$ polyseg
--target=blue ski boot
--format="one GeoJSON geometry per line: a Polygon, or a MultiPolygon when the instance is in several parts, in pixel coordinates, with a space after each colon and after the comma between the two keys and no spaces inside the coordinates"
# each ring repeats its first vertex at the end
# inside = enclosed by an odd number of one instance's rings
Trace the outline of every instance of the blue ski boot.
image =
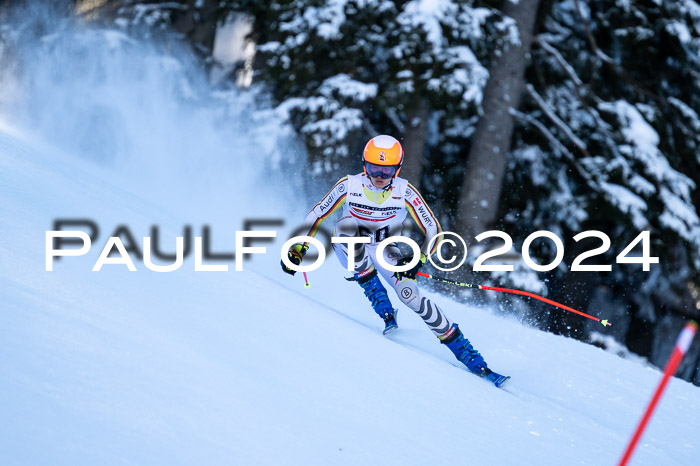
{"type": "Polygon", "coordinates": [[[374,310],[385,323],[384,336],[392,330],[398,328],[396,320],[396,313],[389,299],[385,288],[379,278],[376,270],[363,277],[356,276],[356,280],[364,290],[364,294],[370,301],[374,310]]]}
{"type": "Polygon", "coordinates": [[[469,371],[492,382],[498,388],[511,377],[501,375],[488,368],[486,363],[478,351],[474,349],[470,342],[464,336],[457,324],[453,324],[445,339],[440,341],[444,344],[453,352],[457,359],[467,366],[469,371]]]}
{"type": "Polygon", "coordinates": [[[440,341],[448,347],[459,361],[466,365],[470,372],[483,377],[487,369],[487,365],[478,351],[473,348],[468,339],[466,339],[457,324],[453,324],[446,339],[440,341]]]}

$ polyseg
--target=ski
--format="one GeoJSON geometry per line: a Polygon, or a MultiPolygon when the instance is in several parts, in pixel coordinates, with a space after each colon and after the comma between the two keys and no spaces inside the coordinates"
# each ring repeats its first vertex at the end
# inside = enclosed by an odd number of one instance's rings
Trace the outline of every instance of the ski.
{"type": "Polygon", "coordinates": [[[497,373],[487,368],[487,372],[482,376],[486,379],[495,385],[495,386],[500,388],[506,382],[510,379],[510,376],[505,376],[497,373]]]}
{"type": "Polygon", "coordinates": [[[387,335],[388,334],[399,327],[398,326],[395,322],[392,324],[386,324],[386,326],[384,330],[383,331],[383,335],[387,335]]]}

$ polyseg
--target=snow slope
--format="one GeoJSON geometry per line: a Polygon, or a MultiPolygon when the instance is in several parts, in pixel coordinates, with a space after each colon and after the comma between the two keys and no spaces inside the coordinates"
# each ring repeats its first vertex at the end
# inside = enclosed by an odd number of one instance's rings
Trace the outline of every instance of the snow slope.
{"type": "MultiPolygon", "coordinates": [[[[319,272],[311,273],[312,288],[305,290],[299,277],[289,278],[277,269],[280,241],[246,263],[244,271],[195,272],[191,256],[179,271],[156,274],[137,262],[138,272],[128,272],[123,265],[106,265],[101,272],[90,272],[112,224],[164,224],[163,249],[170,250],[182,219],[168,202],[141,198],[115,184],[109,172],[83,160],[35,146],[21,133],[0,132],[0,331],[2,347],[0,362],[0,463],[5,464],[423,464],[453,460],[459,464],[611,464],[618,459],[661,373],[572,340],[540,332],[482,310],[434,296],[495,368],[513,376],[507,389],[499,390],[465,371],[410,310],[402,308],[399,331],[387,339],[357,285],[343,281],[341,268],[329,259],[319,272]],[[106,232],[87,256],[58,260],[52,273],[44,271],[44,233],[55,218],[68,214],[98,217],[106,232]]],[[[700,392],[690,384],[674,378],[632,464],[695,464],[700,446],[700,392]]],[[[233,229],[216,229],[217,235],[230,237],[219,248],[233,250],[233,229]]]]}
{"type": "MultiPolygon", "coordinates": [[[[382,464],[419,465],[440,463],[513,465],[612,464],[618,460],[660,376],[659,371],[575,341],[541,332],[475,307],[432,296],[461,327],[493,368],[514,377],[503,391],[466,372],[412,311],[401,308],[398,331],[387,338],[358,286],[346,281],[332,254],[320,270],[310,274],[311,289],[304,289],[301,277],[289,277],[279,270],[279,246],[315,201],[293,189],[303,173],[295,162],[294,146],[271,114],[262,121],[249,111],[254,103],[246,96],[206,97],[206,79],[185,64],[112,31],[58,28],[56,33],[25,43],[15,51],[23,66],[0,73],[0,420],[0,465],[217,464],[382,464]],[[209,225],[213,252],[232,252],[246,219],[284,219],[275,242],[236,272],[230,260],[228,272],[195,272],[192,254],[176,272],[155,273],[136,260],[136,273],[121,265],[105,265],[100,273],[91,271],[110,233],[125,225],[139,242],[157,224],[162,249],[169,252],[187,224],[197,237],[209,225]],[[45,231],[53,229],[54,219],[89,218],[101,227],[89,255],[56,260],[53,272],[45,272],[45,231]]],[[[636,465],[696,465],[700,446],[700,390],[674,378],[633,460],[636,465]]]]}

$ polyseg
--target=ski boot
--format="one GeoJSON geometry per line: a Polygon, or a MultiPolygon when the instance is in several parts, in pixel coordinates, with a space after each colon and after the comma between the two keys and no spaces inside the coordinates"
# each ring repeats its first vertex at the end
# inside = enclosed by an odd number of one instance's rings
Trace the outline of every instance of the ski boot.
{"type": "Polygon", "coordinates": [[[385,321],[385,327],[383,334],[385,335],[394,329],[398,328],[396,320],[396,313],[389,299],[385,288],[379,279],[377,271],[375,270],[363,277],[355,276],[358,283],[363,288],[365,296],[369,299],[375,312],[385,321]]]}
{"type": "Polygon", "coordinates": [[[453,324],[451,329],[447,332],[446,338],[441,339],[441,343],[445,344],[452,352],[458,360],[464,364],[470,372],[488,380],[498,388],[511,377],[501,375],[488,368],[486,363],[478,351],[474,349],[470,342],[464,336],[457,324],[453,324]]]}

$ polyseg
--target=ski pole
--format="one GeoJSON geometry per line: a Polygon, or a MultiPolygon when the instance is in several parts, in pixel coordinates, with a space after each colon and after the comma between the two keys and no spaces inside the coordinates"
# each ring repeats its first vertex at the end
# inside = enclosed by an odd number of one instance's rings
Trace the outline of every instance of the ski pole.
{"type": "Polygon", "coordinates": [[[601,323],[604,326],[609,326],[612,324],[607,320],[602,320],[598,318],[574,309],[557,302],[529,292],[504,288],[500,288],[474,284],[464,283],[448,279],[442,277],[438,277],[420,272],[417,272],[417,275],[429,278],[441,282],[458,286],[480,289],[481,290],[488,290],[521,295],[536,299],[568,311],[601,323]]]}
{"type": "Polygon", "coordinates": [[[305,281],[305,288],[310,288],[310,284],[308,280],[308,278],[306,272],[303,272],[303,276],[305,281]]]}

